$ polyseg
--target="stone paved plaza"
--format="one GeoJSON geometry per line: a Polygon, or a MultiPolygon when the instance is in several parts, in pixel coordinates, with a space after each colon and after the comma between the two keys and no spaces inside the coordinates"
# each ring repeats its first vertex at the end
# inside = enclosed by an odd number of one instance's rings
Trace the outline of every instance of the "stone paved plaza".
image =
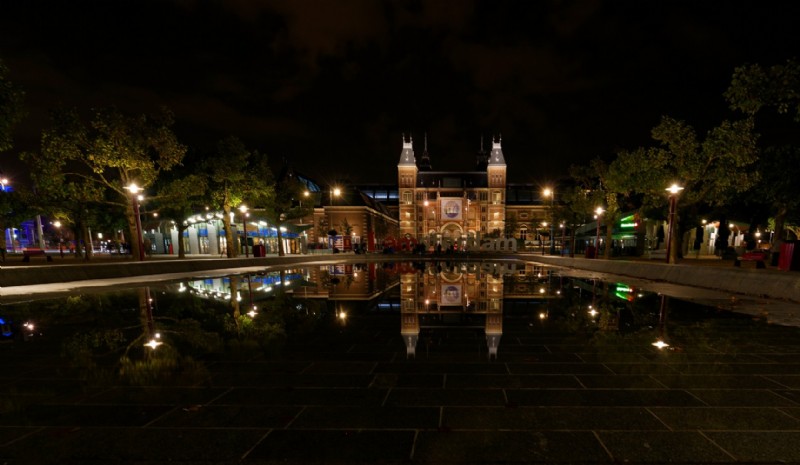
{"type": "Polygon", "coordinates": [[[485,337],[479,328],[453,327],[422,331],[415,358],[408,359],[399,332],[399,314],[355,314],[345,325],[288,343],[279,356],[267,357],[257,351],[234,359],[205,360],[206,378],[191,384],[115,386],[87,380],[83,373],[70,369],[47,340],[0,345],[2,408],[0,419],[0,463],[227,463],[384,463],[753,463],[800,462],[800,330],[773,325],[748,318],[711,313],[697,320],[676,315],[667,325],[672,347],[662,352],[650,345],[656,330],[626,334],[567,330],[529,315],[507,315],[497,360],[488,360],[485,337]]]}

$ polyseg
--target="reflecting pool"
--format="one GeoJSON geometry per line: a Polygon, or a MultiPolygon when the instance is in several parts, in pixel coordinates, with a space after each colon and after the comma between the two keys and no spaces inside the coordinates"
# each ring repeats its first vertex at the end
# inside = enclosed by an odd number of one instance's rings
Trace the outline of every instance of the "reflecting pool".
{"type": "MultiPolygon", "coordinates": [[[[668,294],[656,283],[622,282],[529,263],[441,261],[304,267],[224,277],[152,283],[148,286],[58,297],[34,296],[0,307],[0,461],[11,463],[357,463],[792,462],[800,459],[800,327],[775,323],[773,302],[759,301],[752,305],[713,294],[668,294]]],[[[786,315],[796,310],[780,302],[786,315]]]]}

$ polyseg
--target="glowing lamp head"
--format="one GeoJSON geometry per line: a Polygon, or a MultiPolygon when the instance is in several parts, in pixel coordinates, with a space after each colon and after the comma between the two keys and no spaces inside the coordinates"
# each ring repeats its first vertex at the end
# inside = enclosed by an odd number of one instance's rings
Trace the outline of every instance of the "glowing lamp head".
{"type": "Polygon", "coordinates": [[[679,186],[675,183],[670,186],[670,187],[666,189],[671,195],[675,195],[681,192],[684,188],[679,186]]]}

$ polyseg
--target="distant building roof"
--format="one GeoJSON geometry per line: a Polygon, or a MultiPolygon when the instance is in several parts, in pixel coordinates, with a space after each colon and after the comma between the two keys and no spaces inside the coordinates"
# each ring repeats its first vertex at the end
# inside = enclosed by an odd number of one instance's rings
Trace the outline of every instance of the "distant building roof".
{"type": "Polygon", "coordinates": [[[487,173],[483,172],[462,172],[427,171],[418,173],[416,187],[420,188],[431,187],[467,189],[472,188],[483,188],[488,187],[488,182],[487,173]]]}

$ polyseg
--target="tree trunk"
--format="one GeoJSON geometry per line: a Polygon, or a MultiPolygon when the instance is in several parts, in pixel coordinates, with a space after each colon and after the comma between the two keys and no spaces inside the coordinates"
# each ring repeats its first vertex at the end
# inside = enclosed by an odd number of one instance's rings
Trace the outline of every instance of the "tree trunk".
{"type": "Polygon", "coordinates": [[[278,251],[278,255],[281,257],[285,256],[284,244],[283,244],[281,228],[280,224],[278,224],[277,227],[277,231],[278,251]]]}
{"type": "Polygon", "coordinates": [[[178,255],[180,259],[186,258],[186,253],[183,238],[183,234],[189,227],[180,223],[176,223],[178,231],[178,255]]]}
{"type": "Polygon", "coordinates": [[[6,250],[7,246],[6,237],[6,226],[4,223],[0,223],[0,255],[3,263],[6,259],[6,250]]]}
{"type": "Polygon", "coordinates": [[[787,215],[787,211],[785,207],[781,207],[777,212],[774,219],[775,225],[775,230],[773,236],[773,241],[781,240],[781,241],[785,240],[785,220],[787,215]]]}
{"type": "Polygon", "coordinates": [[[572,225],[571,229],[572,231],[571,237],[570,258],[574,258],[575,257],[576,237],[575,230],[576,232],[577,226],[578,225],[572,225]]]}
{"type": "Polygon", "coordinates": [[[237,244],[236,244],[232,226],[231,215],[231,205],[226,203],[223,207],[224,214],[222,218],[226,233],[226,254],[227,258],[233,258],[238,256],[237,244]]]}
{"type": "Polygon", "coordinates": [[[232,313],[237,329],[240,330],[240,317],[241,315],[239,302],[237,298],[237,293],[239,286],[239,276],[231,276],[229,281],[230,285],[230,292],[231,298],[230,298],[232,313]]]}
{"type": "Polygon", "coordinates": [[[129,238],[127,241],[129,252],[133,260],[138,260],[140,256],[140,249],[141,245],[139,241],[139,236],[136,218],[136,215],[133,202],[139,201],[134,198],[132,198],[130,203],[126,206],[126,214],[129,230],[129,238]]]}
{"type": "Polygon", "coordinates": [[[89,232],[88,223],[84,222],[82,226],[82,231],[85,238],[84,242],[85,250],[85,260],[90,261],[93,256],[93,250],[91,233],[89,232]]]}

